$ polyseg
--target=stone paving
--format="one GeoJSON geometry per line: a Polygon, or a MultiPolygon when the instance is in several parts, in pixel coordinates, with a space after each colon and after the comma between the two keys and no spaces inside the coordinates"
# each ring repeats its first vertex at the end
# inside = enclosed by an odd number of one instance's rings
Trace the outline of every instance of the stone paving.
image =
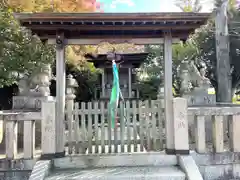
{"type": "Polygon", "coordinates": [[[78,169],[72,170],[65,170],[52,172],[50,176],[45,179],[47,180],[82,180],[80,179],[89,180],[142,180],[144,179],[149,180],[185,180],[185,175],[182,171],[177,168],[179,167],[117,167],[113,168],[107,168],[89,169],[81,170],[83,169],[76,170],[78,169]]]}

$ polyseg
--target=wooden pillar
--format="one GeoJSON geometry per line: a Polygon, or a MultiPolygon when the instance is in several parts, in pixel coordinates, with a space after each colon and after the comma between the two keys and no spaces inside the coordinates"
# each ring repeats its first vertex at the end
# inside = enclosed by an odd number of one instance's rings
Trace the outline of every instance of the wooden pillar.
{"type": "Polygon", "coordinates": [[[103,67],[102,71],[102,75],[101,76],[102,80],[101,85],[102,89],[102,93],[101,96],[104,97],[105,97],[105,70],[103,67]]]}
{"type": "Polygon", "coordinates": [[[132,96],[132,70],[130,66],[128,69],[128,90],[129,98],[133,97],[132,96]]]}
{"type": "Polygon", "coordinates": [[[173,106],[172,101],[173,103],[172,84],[172,39],[171,32],[166,32],[164,38],[164,97],[165,95],[164,101],[165,113],[165,117],[166,127],[165,125],[166,131],[166,153],[169,154],[175,154],[174,145],[174,131],[173,126],[174,128],[173,121],[173,106]]]}
{"type": "Polygon", "coordinates": [[[56,150],[57,156],[63,156],[65,155],[64,148],[64,138],[65,127],[64,123],[65,119],[65,96],[66,80],[66,76],[65,57],[65,49],[64,38],[64,34],[58,34],[56,38],[56,135],[57,133],[56,140],[56,150]]]}

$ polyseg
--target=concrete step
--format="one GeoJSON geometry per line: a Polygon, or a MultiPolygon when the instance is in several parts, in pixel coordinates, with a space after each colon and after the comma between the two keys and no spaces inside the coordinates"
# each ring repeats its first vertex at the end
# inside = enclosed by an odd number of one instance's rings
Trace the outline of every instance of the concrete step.
{"type": "Polygon", "coordinates": [[[56,170],[51,173],[50,174],[45,180],[100,180],[144,180],[142,179],[151,180],[185,180],[186,178],[185,174],[176,166],[163,167],[159,167],[155,166],[149,167],[144,166],[142,167],[128,167],[100,168],[92,169],[80,169],[56,170]]]}

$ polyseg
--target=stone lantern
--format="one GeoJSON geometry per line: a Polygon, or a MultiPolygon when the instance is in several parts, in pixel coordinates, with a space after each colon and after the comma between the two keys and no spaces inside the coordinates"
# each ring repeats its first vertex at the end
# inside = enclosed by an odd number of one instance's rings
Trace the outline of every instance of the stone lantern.
{"type": "Polygon", "coordinates": [[[39,73],[37,73],[33,80],[33,83],[35,79],[35,83],[38,85],[38,89],[36,95],[43,96],[50,96],[50,89],[49,87],[51,83],[50,84],[52,74],[51,69],[51,65],[49,64],[45,64],[47,65],[43,65],[39,73]]]}
{"type": "Polygon", "coordinates": [[[66,86],[67,86],[66,89],[67,87],[66,92],[66,98],[69,99],[75,99],[76,95],[75,97],[75,92],[76,92],[75,88],[78,87],[78,83],[77,82],[70,73],[67,77],[66,86]]]}

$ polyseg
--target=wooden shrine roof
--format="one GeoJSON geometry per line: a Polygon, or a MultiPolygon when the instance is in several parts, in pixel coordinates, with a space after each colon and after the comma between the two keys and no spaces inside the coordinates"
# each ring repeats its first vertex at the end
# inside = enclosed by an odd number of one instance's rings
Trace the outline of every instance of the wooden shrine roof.
{"type": "Polygon", "coordinates": [[[171,30],[173,37],[183,38],[187,38],[187,36],[197,28],[204,24],[211,15],[208,13],[188,13],[182,12],[180,13],[15,13],[16,20],[19,20],[20,24],[30,29],[42,39],[55,38],[57,32],[63,32],[66,38],[71,39],[77,39],[82,37],[91,39],[98,38],[113,38],[111,37],[120,38],[162,38],[164,32],[171,30]]]}
{"type": "MultiPolygon", "coordinates": [[[[144,60],[148,57],[149,53],[144,52],[142,53],[133,53],[117,54],[121,56],[121,60],[119,61],[124,61],[120,64],[122,65],[125,65],[130,64],[134,66],[132,67],[138,68],[144,60]]],[[[107,60],[107,54],[99,54],[96,56],[91,55],[93,54],[86,54],[85,56],[89,62],[93,62],[95,67],[97,67],[97,68],[101,66],[107,65],[111,65],[111,62],[107,60]]]]}

